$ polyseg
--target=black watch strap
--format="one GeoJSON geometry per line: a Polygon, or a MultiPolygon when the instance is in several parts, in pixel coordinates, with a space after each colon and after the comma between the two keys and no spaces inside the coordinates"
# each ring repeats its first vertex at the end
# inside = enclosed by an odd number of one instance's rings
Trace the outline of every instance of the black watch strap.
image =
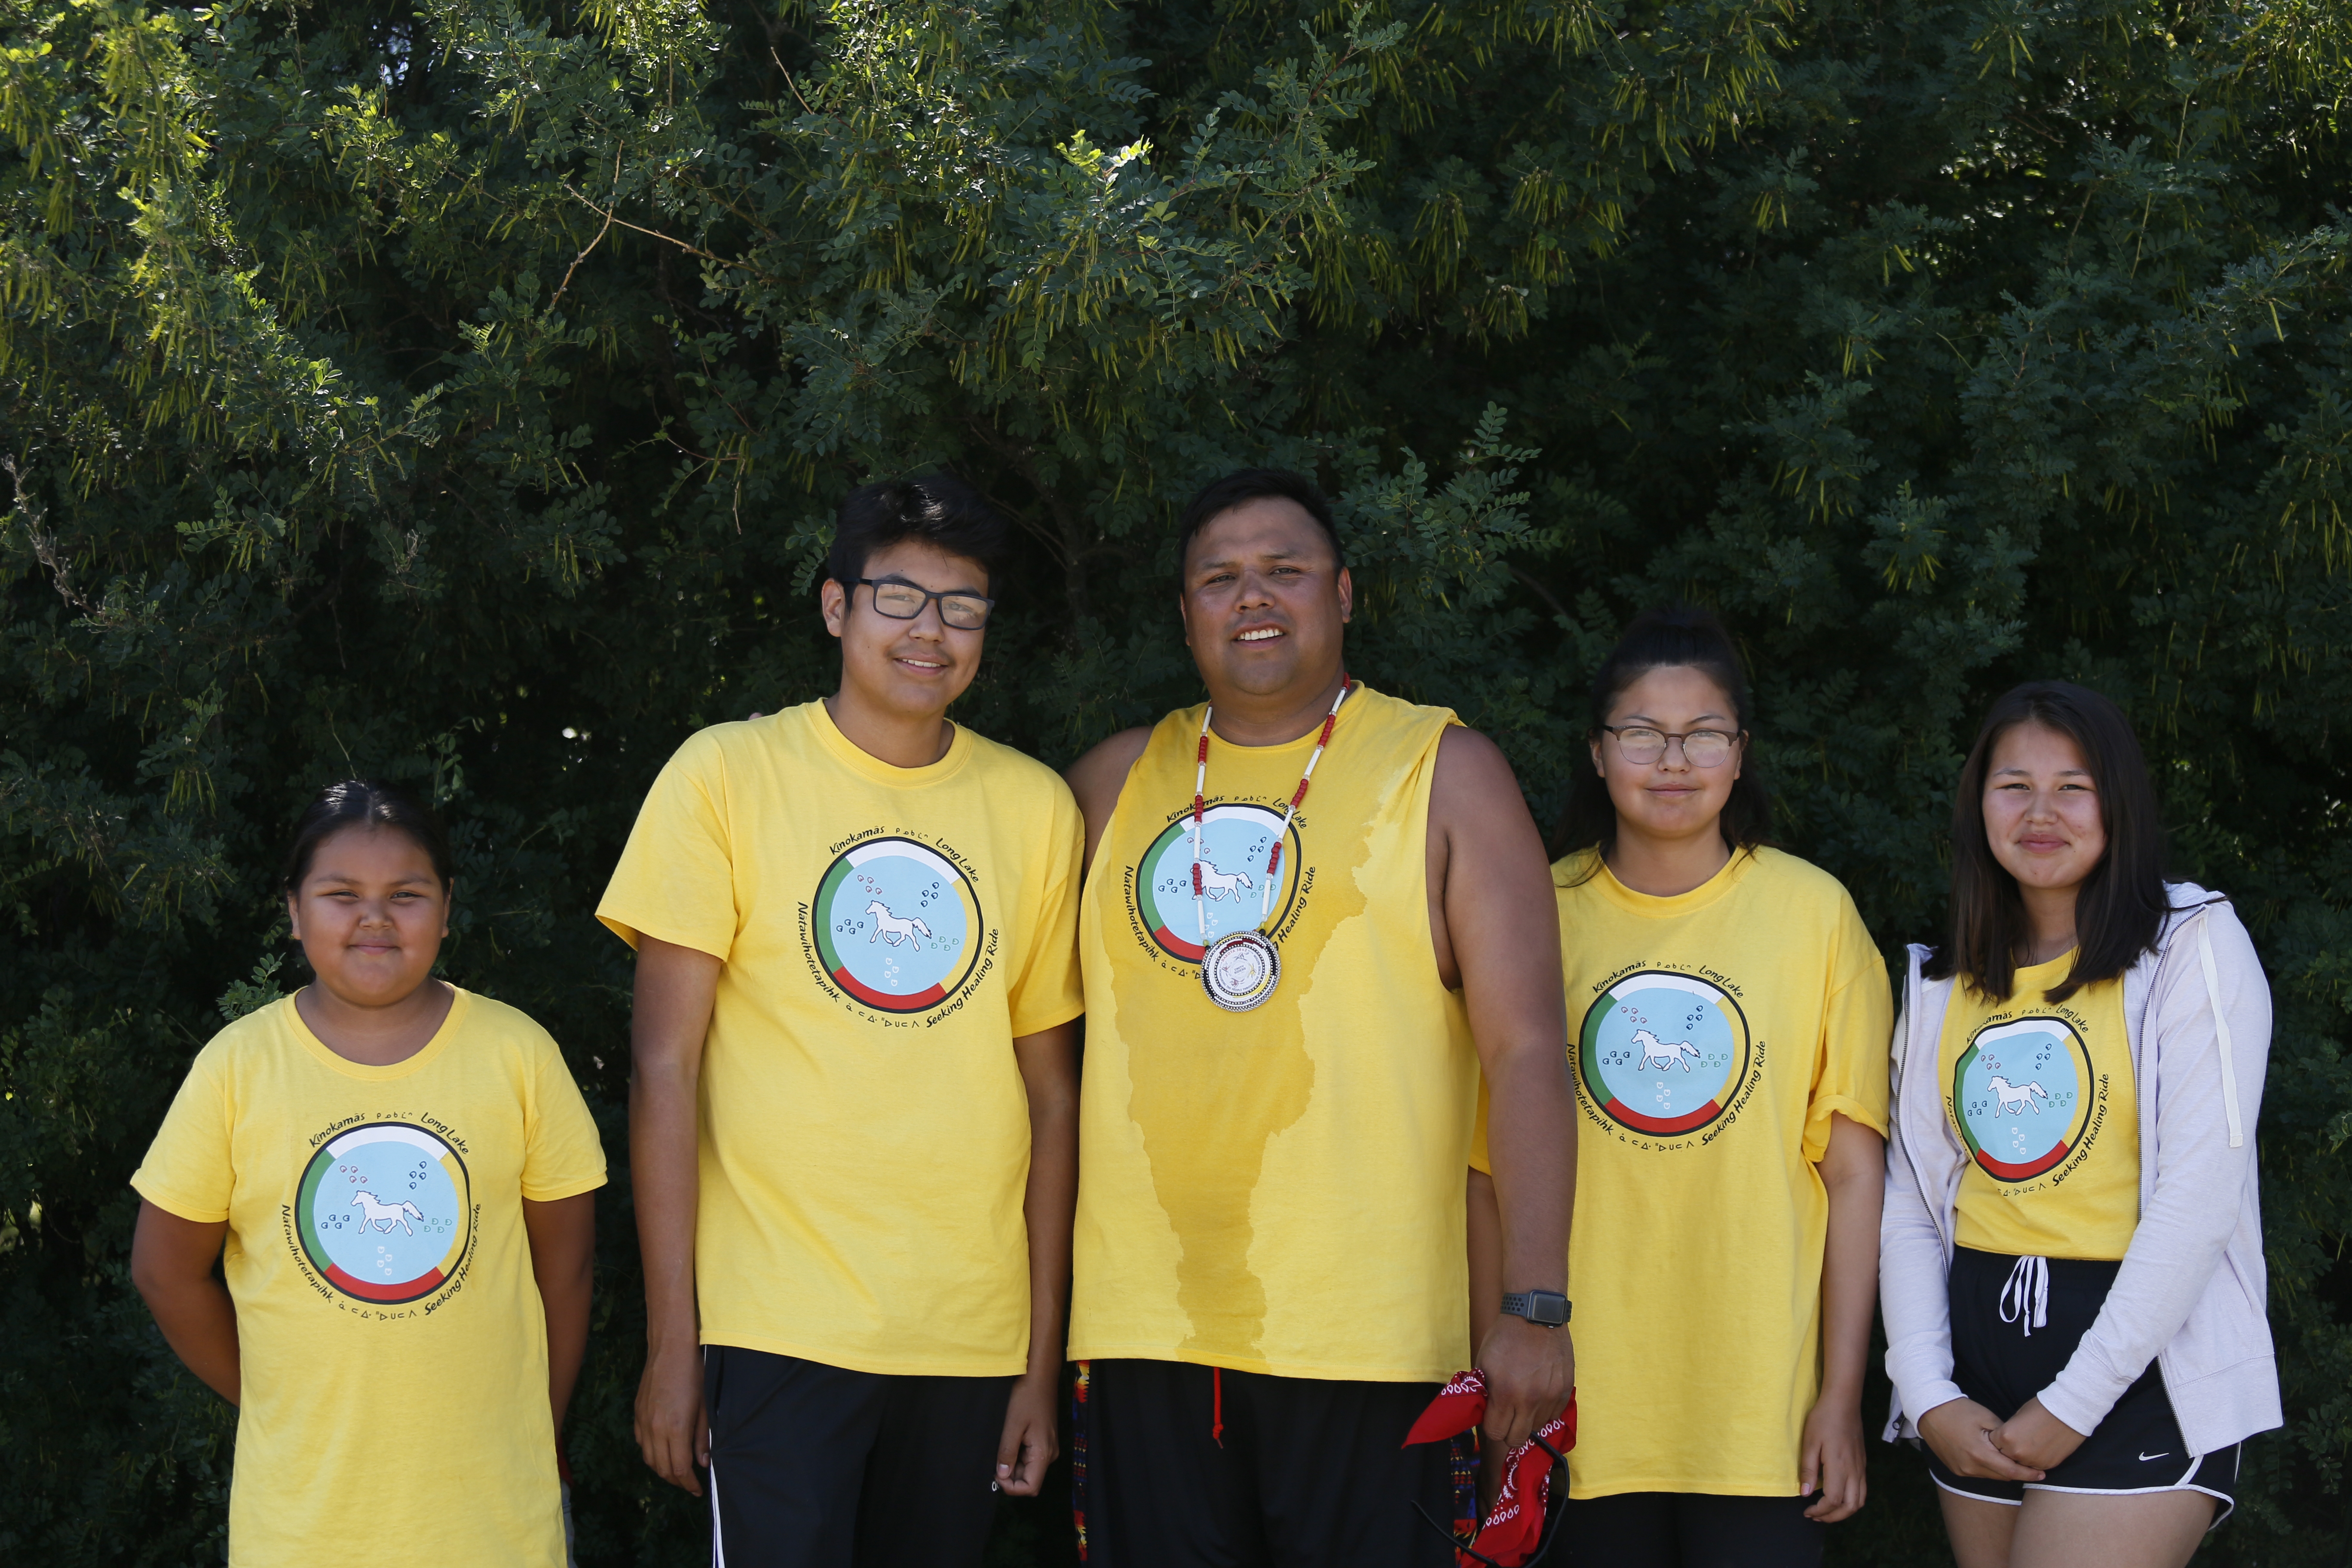
{"type": "Polygon", "coordinates": [[[1504,1314],[1517,1316],[1538,1326],[1555,1327],[1565,1325],[1570,1318],[1571,1303],[1563,1293],[1546,1290],[1507,1292],[1502,1297],[1501,1310],[1504,1314]]]}

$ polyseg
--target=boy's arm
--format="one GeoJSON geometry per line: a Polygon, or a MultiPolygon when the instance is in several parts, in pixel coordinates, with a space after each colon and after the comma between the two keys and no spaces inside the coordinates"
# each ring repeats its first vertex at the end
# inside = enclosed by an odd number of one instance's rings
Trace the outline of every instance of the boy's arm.
{"type": "Polygon", "coordinates": [[[662,1478],[698,1497],[702,1491],[694,1468],[709,1462],[709,1436],[703,1404],[694,1253],[698,1202],[698,1098],[700,1064],[722,963],[709,953],[640,935],[633,1010],[633,1070],[630,1091],[631,1175],[647,1306],[647,1357],[635,1404],[635,1428],[645,1461],[662,1478]]]}
{"type": "Polygon", "coordinates": [[[223,1250],[227,1226],[226,1221],[204,1223],[184,1219],[142,1199],[135,1229],[131,1265],[132,1281],[153,1315],[169,1345],[193,1373],[234,1406],[240,1399],[240,1354],[234,1305],[224,1285],[212,1275],[213,1265],[223,1250]]]}
{"type": "Polygon", "coordinates": [[[997,1457],[996,1479],[1004,1491],[1017,1496],[1036,1496],[1058,1448],[1055,1425],[1077,1176],[1078,1020],[1014,1039],[1014,1048],[1027,1097],[1031,1132],[1030,1165],[1024,1210],[1028,1246],[1032,1305],[1028,1371],[1014,1384],[997,1457]]]}
{"type": "Polygon", "coordinates": [[[555,1434],[560,1448],[564,1420],[584,1352],[590,1318],[594,1237],[594,1194],[593,1191],[546,1202],[521,1200],[534,1277],[542,1300],[547,1336],[551,1405],[555,1434]]]}

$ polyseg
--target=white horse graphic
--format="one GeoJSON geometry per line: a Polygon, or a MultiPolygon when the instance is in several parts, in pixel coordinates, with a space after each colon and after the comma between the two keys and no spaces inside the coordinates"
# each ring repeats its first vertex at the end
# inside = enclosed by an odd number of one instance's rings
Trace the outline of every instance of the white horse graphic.
{"type": "Polygon", "coordinates": [[[894,946],[913,944],[919,936],[928,939],[933,935],[923,921],[916,917],[899,919],[892,915],[885,904],[877,900],[868,903],[866,913],[874,918],[875,927],[869,937],[869,945],[878,939],[894,946]]]}
{"type": "Polygon", "coordinates": [[[2005,1113],[2022,1115],[2028,1109],[2039,1113],[2040,1106],[2035,1103],[2037,1098],[2046,1103],[2050,1098],[2047,1091],[2037,1081],[2016,1087],[2001,1077],[1995,1076],[1989,1079],[1989,1087],[1996,1097],[1998,1103],[1994,1113],[1996,1117],[2005,1113]]]}
{"type": "Polygon", "coordinates": [[[413,1236],[414,1232],[408,1223],[409,1218],[423,1219],[421,1212],[412,1202],[404,1201],[386,1205],[362,1189],[353,1194],[352,1205],[362,1207],[363,1212],[362,1226],[387,1233],[396,1222],[404,1233],[413,1236]]]}
{"type": "Polygon", "coordinates": [[[1246,871],[1229,874],[1222,872],[1211,863],[1202,862],[1196,864],[1203,895],[1213,902],[1230,895],[1238,900],[1238,889],[1254,889],[1254,882],[1246,871]]]}
{"type": "Polygon", "coordinates": [[[1633,1042],[1643,1049],[1643,1055],[1637,1064],[1637,1070],[1647,1070],[1654,1064],[1663,1068],[1679,1064],[1685,1074],[1690,1071],[1692,1063],[1701,1058],[1701,1051],[1690,1041],[1665,1043],[1648,1029],[1635,1029],[1633,1042]]]}

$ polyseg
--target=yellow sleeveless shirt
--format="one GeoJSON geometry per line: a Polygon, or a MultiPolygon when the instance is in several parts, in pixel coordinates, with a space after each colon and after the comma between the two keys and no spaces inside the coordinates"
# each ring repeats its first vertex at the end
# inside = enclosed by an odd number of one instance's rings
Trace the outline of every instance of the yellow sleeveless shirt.
{"type": "Polygon", "coordinates": [[[1440,1381],[1468,1362],[1464,1186],[1479,1073],[1461,997],[1440,984],[1431,943],[1425,855],[1428,810],[1440,736],[1455,716],[1360,688],[1347,699],[1273,879],[1265,872],[1274,835],[1318,737],[1254,749],[1210,738],[1202,858],[1203,896],[1195,903],[1191,812],[1202,708],[1172,713],[1157,726],[1127,780],[1084,887],[1078,929],[1087,1009],[1070,1354],[1074,1357],[1174,1360],[1290,1376],[1366,1381],[1440,1381]],[[1199,979],[1202,940],[1259,925],[1262,906],[1282,957],[1279,988],[1255,1011],[1228,1014],[1211,1002],[1199,979]]]}

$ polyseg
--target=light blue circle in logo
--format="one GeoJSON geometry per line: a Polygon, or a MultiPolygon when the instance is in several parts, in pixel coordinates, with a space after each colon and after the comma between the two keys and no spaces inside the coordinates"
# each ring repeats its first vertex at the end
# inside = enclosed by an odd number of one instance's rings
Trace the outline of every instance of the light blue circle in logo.
{"type": "Polygon", "coordinates": [[[862,985],[887,996],[912,997],[931,989],[964,968],[964,950],[971,937],[966,908],[952,870],[911,854],[885,852],[854,859],[820,915],[828,922],[831,944],[843,967],[862,985]]]}
{"type": "Polygon", "coordinates": [[[1956,1106],[1979,1150],[2008,1166],[2029,1166],[2043,1159],[2065,1142],[2075,1123],[2083,1086],[2075,1058],[2064,1029],[2052,1020],[2037,1018],[1979,1033],[1958,1077],[1956,1106]]]}
{"type": "Polygon", "coordinates": [[[421,1278],[446,1259],[463,1216],[453,1183],[444,1163],[414,1142],[386,1140],[345,1146],[320,1180],[308,1218],[326,1256],[341,1270],[366,1285],[395,1286],[421,1278]]]}
{"type": "Polygon", "coordinates": [[[1602,1082],[1615,1100],[1646,1119],[1671,1123],[1718,1104],[1741,1051],[1725,1011],[1696,988],[1637,984],[1633,989],[1619,992],[1598,1025],[1591,1058],[1602,1082]]]}
{"type": "Polygon", "coordinates": [[[1192,879],[1193,839],[1189,816],[1143,869],[1153,904],[1169,933],[1185,943],[1206,947],[1232,931],[1255,930],[1265,917],[1269,901],[1279,900],[1289,874],[1286,867],[1276,874],[1276,885],[1269,892],[1267,868],[1280,817],[1255,806],[1223,805],[1208,809],[1202,826],[1200,856],[1203,881],[1199,913],[1195,914],[1192,879]],[[1205,939],[1201,935],[1205,916],[1205,939]]]}

